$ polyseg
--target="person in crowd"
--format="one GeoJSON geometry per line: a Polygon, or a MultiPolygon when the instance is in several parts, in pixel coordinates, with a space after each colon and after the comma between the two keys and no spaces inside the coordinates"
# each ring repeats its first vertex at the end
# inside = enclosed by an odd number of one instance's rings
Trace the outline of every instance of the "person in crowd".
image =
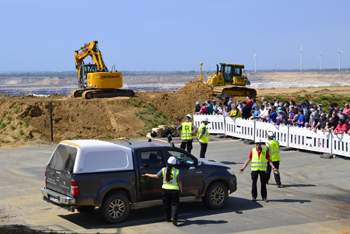
{"type": "Polygon", "coordinates": [[[338,112],[339,112],[338,105],[337,103],[334,103],[334,109],[338,112]]]}
{"type": "Polygon", "coordinates": [[[231,111],[230,111],[228,106],[225,106],[223,107],[224,109],[223,115],[226,116],[230,116],[231,111]]]}
{"type": "Polygon", "coordinates": [[[174,226],[177,226],[179,199],[182,193],[182,180],[181,175],[179,170],[175,168],[177,161],[175,157],[171,156],[168,160],[168,166],[163,168],[156,174],[152,174],[146,173],[145,176],[157,179],[163,177],[162,194],[162,198],[164,210],[165,217],[167,222],[172,222],[174,226]]]}
{"type": "Polygon", "coordinates": [[[333,131],[336,127],[337,125],[335,122],[334,118],[333,117],[329,117],[327,122],[326,125],[326,126],[323,130],[324,133],[327,132],[333,131]]]}
{"type": "Polygon", "coordinates": [[[277,123],[277,115],[278,115],[276,111],[276,106],[272,106],[268,111],[267,118],[268,118],[268,122],[273,124],[276,125],[277,123]]]}
{"type": "Polygon", "coordinates": [[[261,105],[260,108],[259,118],[264,115],[266,116],[267,115],[267,111],[264,105],[261,105]]]}
{"type": "Polygon", "coordinates": [[[258,105],[256,105],[254,109],[255,109],[254,112],[254,119],[255,121],[259,121],[260,110],[259,109],[258,105]]]}
{"type": "Polygon", "coordinates": [[[289,114],[288,119],[290,127],[291,126],[293,126],[293,123],[292,122],[297,111],[296,112],[296,107],[292,106],[290,106],[289,114]]]}
{"type": "Polygon", "coordinates": [[[229,102],[229,98],[227,97],[225,97],[223,105],[225,106],[229,105],[227,103],[229,102]]]}
{"type": "Polygon", "coordinates": [[[298,119],[297,123],[296,123],[298,127],[304,127],[305,123],[306,123],[306,119],[303,113],[304,113],[304,110],[300,109],[298,112],[298,117],[299,115],[298,119]]]}
{"type": "Polygon", "coordinates": [[[250,118],[252,114],[251,115],[251,110],[250,106],[248,106],[246,101],[242,102],[242,118],[244,119],[248,119],[250,118]]]}
{"type": "Polygon", "coordinates": [[[335,107],[334,103],[330,103],[329,107],[330,109],[328,115],[328,117],[331,117],[333,113],[334,109],[335,111],[335,107]]]}
{"type": "Polygon", "coordinates": [[[344,118],[340,118],[342,119],[339,119],[339,122],[333,133],[335,135],[343,134],[348,132],[349,130],[348,125],[347,127],[347,123],[346,125],[345,122],[344,118]]]}
{"type": "Polygon", "coordinates": [[[261,99],[261,103],[265,103],[263,102],[267,101],[265,97],[262,97],[261,99]]]}
{"type": "Polygon", "coordinates": [[[196,104],[194,108],[194,113],[199,113],[201,109],[200,103],[198,102],[196,102],[196,104]]]}
{"type": "Polygon", "coordinates": [[[232,109],[231,104],[232,106],[232,101],[229,101],[226,106],[228,107],[228,108],[229,113],[232,109]]]}
{"type": "Polygon", "coordinates": [[[238,118],[242,118],[241,112],[240,111],[235,104],[232,104],[231,107],[232,107],[232,111],[230,113],[230,117],[234,119],[238,118]]]}
{"type": "Polygon", "coordinates": [[[296,106],[296,104],[294,100],[290,100],[290,105],[292,106],[296,106]]]}
{"type": "Polygon", "coordinates": [[[324,113],[323,109],[323,105],[321,103],[320,105],[319,103],[318,108],[320,114],[324,113]]]}
{"type": "Polygon", "coordinates": [[[279,99],[275,98],[273,100],[273,105],[277,107],[279,106],[279,99]]]}
{"type": "Polygon", "coordinates": [[[218,112],[217,107],[218,109],[218,106],[216,100],[212,100],[213,109],[213,113],[217,114],[218,112]]]}
{"type": "Polygon", "coordinates": [[[281,123],[282,123],[284,119],[288,119],[288,115],[283,111],[282,107],[278,107],[277,110],[277,114],[279,118],[281,123]]]}
{"type": "MultiPolygon", "coordinates": [[[[265,108],[266,111],[269,109],[269,105],[267,101],[264,101],[263,104],[265,108]]],[[[266,113],[267,113],[268,112],[266,112],[266,113]]]]}
{"type": "Polygon", "coordinates": [[[259,176],[260,176],[261,188],[261,192],[262,200],[266,202],[268,202],[267,198],[266,179],[266,173],[267,165],[270,164],[275,174],[279,173],[277,168],[275,168],[275,167],[272,161],[271,161],[269,153],[267,152],[265,148],[262,148],[262,143],[263,143],[261,139],[257,139],[255,142],[255,148],[252,149],[247,159],[242,168],[239,169],[239,173],[241,174],[245,171],[244,170],[248,165],[251,161],[251,168],[252,188],[251,192],[252,196],[252,201],[256,202],[257,198],[257,181],[259,176]]]}
{"type": "Polygon", "coordinates": [[[255,98],[254,98],[252,99],[253,103],[252,109],[255,109],[255,105],[256,106],[259,104],[257,103],[255,98]]]}
{"type": "Polygon", "coordinates": [[[246,102],[248,106],[252,109],[254,103],[253,102],[250,95],[249,94],[246,98],[246,102]]]}
{"type": "Polygon", "coordinates": [[[282,109],[288,116],[289,114],[289,102],[285,101],[283,103],[282,109]]]}
{"type": "Polygon", "coordinates": [[[192,121],[192,117],[189,113],[186,117],[186,121],[181,124],[180,125],[177,129],[178,133],[180,133],[181,139],[181,143],[180,148],[186,150],[186,146],[188,151],[190,154],[193,147],[192,143],[193,141],[193,133],[195,132],[196,126],[190,121],[192,121]]]}
{"type": "Polygon", "coordinates": [[[206,106],[208,110],[208,114],[211,115],[213,114],[213,104],[212,104],[210,99],[209,98],[206,102],[206,106]]]}
{"type": "Polygon", "coordinates": [[[202,107],[200,111],[200,115],[201,114],[203,115],[208,114],[208,110],[205,104],[205,102],[202,102],[202,107]]]}
{"type": "Polygon", "coordinates": [[[241,101],[238,101],[237,103],[237,107],[240,111],[242,114],[242,108],[243,106],[241,101]]]}
{"type": "Polygon", "coordinates": [[[217,114],[222,115],[223,114],[225,110],[222,102],[219,102],[219,104],[217,108],[217,114]]]}
{"type": "Polygon", "coordinates": [[[325,113],[322,113],[320,116],[320,118],[318,122],[314,127],[312,130],[315,132],[318,130],[324,130],[326,126],[327,122],[327,118],[325,113]]]}
{"type": "Polygon", "coordinates": [[[312,110],[311,108],[312,112],[310,116],[310,121],[309,123],[312,129],[317,125],[320,119],[319,111],[316,108],[316,110],[312,108],[312,110]]]}
{"type": "Polygon", "coordinates": [[[308,107],[308,103],[304,102],[301,104],[302,111],[303,109],[303,114],[305,118],[305,120],[304,124],[309,121],[309,111],[307,105],[308,107]]]}
{"type": "Polygon", "coordinates": [[[338,115],[338,111],[336,110],[334,110],[332,114],[332,118],[333,117],[335,121],[335,124],[337,127],[339,119],[338,115]]]}
{"type": "Polygon", "coordinates": [[[198,129],[197,133],[196,135],[198,140],[200,144],[200,158],[205,158],[205,155],[206,153],[209,140],[209,135],[210,137],[208,130],[206,126],[207,126],[209,122],[208,117],[204,117],[200,126],[198,129]]]}
{"type": "Polygon", "coordinates": [[[349,118],[350,116],[350,112],[349,103],[345,103],[344,108],[342,112],[344,114],[348,116],[349,118]]]}
{"type": "Polygon", "coordinates": [[[293,120],[292,119],[293,126],[297,127],[298,125],[297,124],[299,117],[299,111],[296,107],[295,110],[294,114],[295,113],[293,120]]]}
{"type": "Polygon", "coordinates": [[[259,121],[262,122],[267,122],[266,115],[262,115],[259,117],[259,121]]]}

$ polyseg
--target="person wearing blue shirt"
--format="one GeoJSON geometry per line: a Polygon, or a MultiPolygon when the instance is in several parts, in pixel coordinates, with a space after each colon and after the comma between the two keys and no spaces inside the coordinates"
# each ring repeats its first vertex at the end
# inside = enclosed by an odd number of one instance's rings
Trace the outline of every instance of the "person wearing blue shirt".
{"type": "Polygon", "coordinates": [[[259,117],[260,111],[258,105],[255,106],[254,115],[254,119],[255,121],[259,121],[259,117]]]}
{"type": "Polygon", "coordinates": [[[210,99],[206,102],[207,104],[207,106],[206,106],[208,110],[208,114],[211,115],[213,114],[213,105],[211,103],[210,99]]]}
{"type": "Polygon", "coordinates": [[[268,114],[268,118],[269,116],[268,122],[273,124],[276,125],[277,121],[277,115],[278,115],[276,111],[276,106],[272,106],[270,110],[269,108],[270,113],[268,114]]]}
{"type": "Polygon", "coordinates": [[[301,109],[297,112],[299,113],[299,117],[297,123],[298,127],[304,127],[306,119],[304,115],[303,114],[303,110],[301,109]]]}

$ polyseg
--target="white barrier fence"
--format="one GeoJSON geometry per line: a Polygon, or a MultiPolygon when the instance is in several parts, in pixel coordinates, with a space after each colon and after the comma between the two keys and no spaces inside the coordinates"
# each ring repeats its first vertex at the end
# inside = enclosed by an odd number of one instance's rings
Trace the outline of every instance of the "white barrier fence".
{"type": "MultiPolygon", "coordinates": [[[[274,132],[276,140],[278,140],[281,146],[283,146],[300,149],[324,153],[340,155],[350,157],[350,136],[345,134],[339,135],[335,135],[332,133],[324,133],[319,130],[315,132],[305,128],[301,128],[290,126],[279,126],[268,123],[241,119],[242,118],[234,119],[228,116],[216,115],[205,115],[208,119],[210,123],[207,126],[209,133],[216,134],[223,134],[229,136],[250,140],[254,140],[259,137],[262,141],[267,142],[267,133],[270,131],[274,132]]],[[[202,115],[194,115],[194,124],[199,127],[204,116],[202,115]]]]}

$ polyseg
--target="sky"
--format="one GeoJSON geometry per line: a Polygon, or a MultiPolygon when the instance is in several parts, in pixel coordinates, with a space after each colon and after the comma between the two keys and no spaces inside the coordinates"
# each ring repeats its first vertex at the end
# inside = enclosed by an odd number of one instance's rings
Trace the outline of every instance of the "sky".
{"type": "MultiPolygon", "coordinates": [[[[97,40],[105,63],[109,70],[116,63],[117,70],[130,71],[182,71],[199,70],[199,63],[203,62],[203,70],[214,70],[217,63],[229,63],[244,64],[247,70],[255,69],[254,48],[257,55],[257,70],[280,69],[300,69],[300,48],[303,43],[303,69],[316,69],[320,67],[319,53],[322,53],[322,69],[335,69],[339,67],[338,46],[343,52],[341,56],[341,68],[350,68],[350,0],[289,0],[247,0],[243,1],[229,0],[202,1],[196,0],[132,0],[128,1],[108,0],[91,1],[69,0],[52,1],[26,0],[0,0],[2,8],[0,30],[1,53],[0,60],[0,72],[29,71],[75,71],[74,51],[90,41],[97,40]]],[[[90,57],[84,62],[91,62],[90,57]]]]}

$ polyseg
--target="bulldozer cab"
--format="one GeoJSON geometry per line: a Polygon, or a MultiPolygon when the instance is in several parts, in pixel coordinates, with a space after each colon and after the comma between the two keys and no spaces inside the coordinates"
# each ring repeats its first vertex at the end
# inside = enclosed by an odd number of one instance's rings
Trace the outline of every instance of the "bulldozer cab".
{"type": "Polygon", "coordinates": [[[82,64],[81,67],[79,77],[79,87],[87,87],[87,74],[89,73],[93,73],[97,72],[97,65],[95,64],[82,64]]]}
{"type": "Polygon", "coordinates": [[[225,82],[228,83],[232,83],[233,81],[233,77],[239,77],[243,76],[244,72],[244,67],[243,65],[229,64],[224,63],[220,63],[221,67],[221,73],[223,74],[225,82]]]}

